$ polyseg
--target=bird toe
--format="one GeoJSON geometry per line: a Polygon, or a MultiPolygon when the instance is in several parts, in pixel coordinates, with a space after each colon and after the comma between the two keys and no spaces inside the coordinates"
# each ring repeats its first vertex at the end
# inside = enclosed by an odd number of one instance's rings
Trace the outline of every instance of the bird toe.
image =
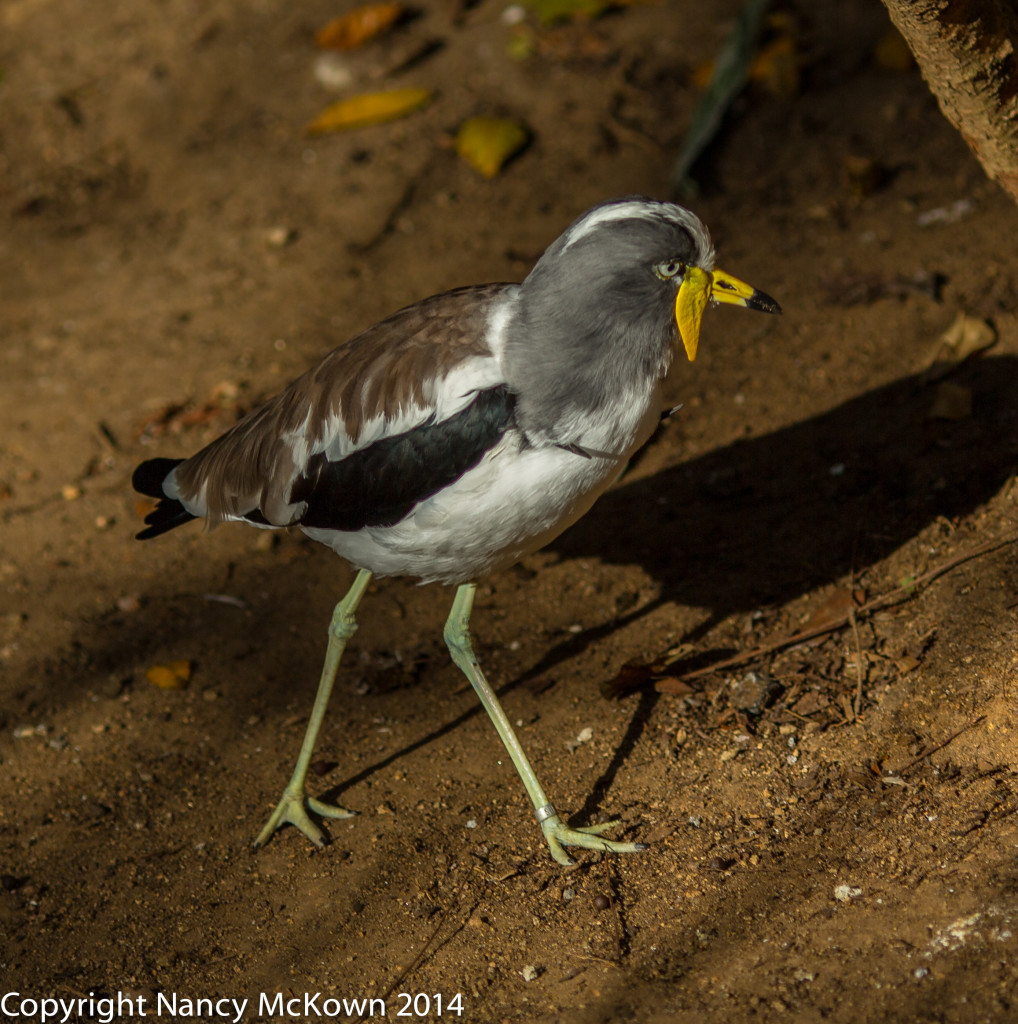
{"type": "Polygon", "coordinates": [[[559,863],[568,866],[574,862],[566,853],[564,847],[570,846],[621,854],[641,852],[649,848],[647,844],[620,842],[603,838],[601,834],[620,824],[617,820],[589,826],[568,827],[557,814],[542,822],[542,830],[550,849],[552,857],[559,863]]]}

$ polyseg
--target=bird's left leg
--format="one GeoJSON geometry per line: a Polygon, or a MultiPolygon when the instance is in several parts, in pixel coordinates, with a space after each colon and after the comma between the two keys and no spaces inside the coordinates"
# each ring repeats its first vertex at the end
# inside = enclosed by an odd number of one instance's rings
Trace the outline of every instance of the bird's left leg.
{"type": "Polygon", "coordinates": [[[535,810],[535,814],[555,860],[564,866],[574,863],[565,851],[564,846],[576,846],[618,853],[638,852],[647,848],[643,843],[622,843],[601,838],[600,834],[616,825],[615,821],[587,827],[570,828],[561,819],[545,793],[494,691],[484,676],[473,649],[469,629],[469,620],[474,600],[475,584],[466,584],[459,587],[445,626],[444,637],[454,662],[468,678],[496,729],[524,784],[535,810]]]}
{"type": "Polygon", "coordinates": [[[264,844],[275,831],[286,823],[292,824],[318,847],[324,846],[324,834],[307,813],[308,808],[320,816],[335,819],[352,817],[356,813],[341,807],[325,804],[306,795],[306,779],[317,736],[323,720],[341,657],[347,641],[356,630],[355,612],[373,574],[362,568],[344,598],[335,607],[329,629],[329,641],[318,690],[294,770],[282,797],[254,844],[256,848],[264,844]]]}

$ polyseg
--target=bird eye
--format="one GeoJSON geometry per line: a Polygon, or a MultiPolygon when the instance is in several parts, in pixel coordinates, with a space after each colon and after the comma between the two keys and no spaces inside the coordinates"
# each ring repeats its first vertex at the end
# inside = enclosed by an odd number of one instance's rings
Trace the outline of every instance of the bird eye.
{"type": "Polygon", "coordinates": [[[662,280],[669,280],[677,276],[682,276],[685,272],[686,266],[678,260],[670,260],[657,265],[654,269],[655,274],[662,280]]]}

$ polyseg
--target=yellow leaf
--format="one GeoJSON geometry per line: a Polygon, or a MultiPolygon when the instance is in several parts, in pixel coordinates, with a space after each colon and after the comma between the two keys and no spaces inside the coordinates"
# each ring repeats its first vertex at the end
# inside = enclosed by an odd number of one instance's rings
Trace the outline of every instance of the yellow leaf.
{"type": "Polygon", "coordinates": [[[395,2],[382,2],[369,4],[355,8],[346,14],[332,20],[315,34],[315,44],[322,48],[342,49],[346,50],[356,48],[392,27],[406,12],[402,4],[395,2]]]}
{"type": "Polygon", "coordinates": [[[432,93],[428,90],[416,88],[406,88],[358,95],[331,105],[321,112],[317,118],[308,125],[306,131],[310,134],[320,134],[369,126],[400,118],[426,105],[432,99],[432,93]]]}
{"type": "Polygon", "coordinates": [[[184,660],[176,660],[163,665],[154,665],[146,670],[146,678],[154,685],[163,689],[182,689],[186,687],[192,672],[192,665],[190,661],[184,660]]]}
{"type": "Polygon", "coordinates": [[[491,178],[497,175],[507,160],[521,150],[529,140],[529,133],[523,125],[516,121],[486,117],[473,117],[462,124],[456,136],[455,145],[457,154],[486,177],[491,178]]]}

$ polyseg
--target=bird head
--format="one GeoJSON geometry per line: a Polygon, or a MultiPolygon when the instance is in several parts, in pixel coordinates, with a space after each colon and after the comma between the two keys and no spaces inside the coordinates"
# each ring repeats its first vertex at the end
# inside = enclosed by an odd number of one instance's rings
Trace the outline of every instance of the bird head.
{"type": "Polygon", "coordinates": [[[540,286],[545,278],[556,278],[557,294],[575,296],[600,318],[599,328],[633,329],[643,323],[658,331],[665,324],[671,336],[680,338],[690,362],[696,358],[703,312],[710,301],[738,305],[763,312],[781,313],[779,304],[768,295],[715,267],[715,252],[707,228],[694,213],[675,204],[631,197],[602,203],[579,217],[548,249],[527,280],[540,286]]]}

